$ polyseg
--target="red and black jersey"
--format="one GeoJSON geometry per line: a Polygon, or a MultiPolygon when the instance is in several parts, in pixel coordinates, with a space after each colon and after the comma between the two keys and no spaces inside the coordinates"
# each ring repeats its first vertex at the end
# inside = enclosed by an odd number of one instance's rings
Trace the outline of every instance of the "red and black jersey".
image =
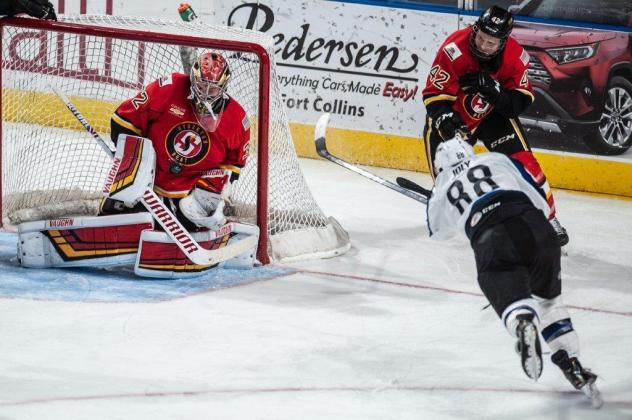
{"type": "MultiPolygon", "coordinates": [[[[485,70],[477,58],[470,53],[470,38],[473,28],[469,27],[453,32],[442,44],[431,67],[423,93],[424,105],[429,105],[438,101],[445,101],[452,104],[452,109],[457,112],[468,127],[473,131],[480,123],[482,119],[492,111],[493,106],[483,99],[481,95],[472,93],[468,94],[461,89],[458,82],[459,77],[469,72],[479,72],[485,70]]],[[[518,91],[529,97],[532,102],[534,98],[532,87],[528,75],[529,55],[514,38],[509,37],[504,47],[498,69],[490,75],[498,81],[503,88],[514,91],[518,91]]]]}
{"type": "Polygon", "coordinates": [[[217,169],[224,169],[237,173],[245,166],[250,138],[250,127],[249,120],[242,106],[231,97],[221,114],[217,127],[211,132],[207,131],[197,118],[192,103],[188,98],[191,93],[189,77],[185,74],[173,73],[172,75],[153,82],[135,96],[123,102],[112,115],[112,121],[126,130],[151,140],[157,156],[154,190],[164,197],[177,198],[186,196],[195,185],[217,192],[220,192],[226,177],[217,177],[217,169]]]}

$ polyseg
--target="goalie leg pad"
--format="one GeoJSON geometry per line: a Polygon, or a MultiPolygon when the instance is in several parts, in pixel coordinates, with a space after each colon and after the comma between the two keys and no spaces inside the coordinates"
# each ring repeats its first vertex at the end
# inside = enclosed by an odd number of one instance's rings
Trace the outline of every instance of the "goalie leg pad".
{"type": "Polygon", "coordinates": [[[146,212],[133,214],[91,217],[74,217],[28,222],[18,225],[18,260],[22,266],[33,268],[64,267],[105,267],[115,265],[129,265],[134,263],[141,234],[145,230],[153,230],[154,224],[152,216],[146,212]]]}
{"type": "Polygon", "coordinates": [[[112,165],[103,189],[104,196],[122,202],[128,207],[134,207],[139,201],[145,191],[153,187],[156,156],[151,140],[126,134],[120,134],[117,141],[117,150],[113,158],[112,165]]]}
{"type": "MultiPolygon", "coordinates": [[[[140,276],[155,278],[185,278],[199,276],[216,267],[231,269],[251,269],[258,263],[256,259],[257,245],[247,251],[231,259],[215,265],[199,265],[194,263],[185,255],[164,231],[143,231],[140,240],[140,245],[135,266],[135,273],[140,276]]],[[[259,236],[259,226],[233,222],[225,225],[217,231],[207,231],[190,233],[193,237],[203,248],[212,249],[223,247],[250,236],[259,236]]]]}

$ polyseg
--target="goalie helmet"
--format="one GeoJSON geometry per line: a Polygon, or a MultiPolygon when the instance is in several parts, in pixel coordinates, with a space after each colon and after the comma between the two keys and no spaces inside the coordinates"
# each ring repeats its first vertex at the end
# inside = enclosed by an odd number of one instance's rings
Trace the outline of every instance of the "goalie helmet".
{"type": "Polygon", "coordinates": [[[200,115],[217,114],[221,112],[225,101],[222,100],[229,80],[231,76],[230,69],[225,59],[221,54],[214,52],[207,52],[202,54],[196,59],[191,68],[190,75],[192,98],[196,113],[200,115]]]}
{"type": "Polygon", "coordinates": [[[475,23],[470,37],[470,51],[476,58],[482,61],[490,61],[500,54],[503,50],[507,40],[513,28],[513,15],[506,10],[498,6],[492,6],[483,12],[479,18],[475,23]],[[500,40],[500,45],[496,51],[490,54],[479,50],[476,44],[476,36],[480,32],[500,40]]]}
{"type": "Polygon", "coordinates": [[[456,166],[462,162],[471,159],[474,155],[474,151],[471,145],[457,137],[443,142],[441,142],[437,147],[435,155],[434,163],[437,173],[440,173],[445,170],[456,166]]]}

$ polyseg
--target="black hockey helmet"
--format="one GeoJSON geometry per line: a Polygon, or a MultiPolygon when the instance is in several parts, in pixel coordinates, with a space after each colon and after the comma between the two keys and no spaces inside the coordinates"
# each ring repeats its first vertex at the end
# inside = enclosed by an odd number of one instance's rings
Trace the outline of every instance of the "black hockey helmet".
{"type": "Polygon", "coordinates": [[[509,36],[513,28],[513,15],[509,12],[501,7],[497,6],[492,6],[483,12],[473,26],[473,30],[470,37],[470,49],[473,55],[482,61],[488,61],[494,58],[502,52],[509,36]],[[479,31],[493,37],[502,40],[499,48],[494,54],[487,54],[478,50],[475,43],[475,39],[479,31]]]}

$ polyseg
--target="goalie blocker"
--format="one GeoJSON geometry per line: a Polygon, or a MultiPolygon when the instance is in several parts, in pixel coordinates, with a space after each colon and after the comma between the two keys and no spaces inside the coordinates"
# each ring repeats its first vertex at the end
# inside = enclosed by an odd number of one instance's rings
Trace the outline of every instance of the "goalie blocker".
{"type": "MultiPolygon", "coordinates": [[[[259,231],[257,226],[233,222],[224,224],[216,229],[192,233],[182,232],[208,253],[218,255],[214,264],[201,264],[193,262],[180,244],[174,241],[173,232],[154,230],[154,220],[151,213],[138,213],[89,217],[72,217],[23,223],[18,226],[18,260],[22,266],[36,268],[59,267],[103,267],[134,264],[136,275],[157,278],[177,278],[198,276],[215,267],[247,269],[256,265],[256,253],[259,231]]],[[[104,196],[124,202],[127,207],[134,207],[152,187],[155,163],[155,152],[149,139],[123,134],[119,137],[117,150],[104,189],[104,196]]],[[[161,210],[170,212],[164,205],[161,210]]]]}

